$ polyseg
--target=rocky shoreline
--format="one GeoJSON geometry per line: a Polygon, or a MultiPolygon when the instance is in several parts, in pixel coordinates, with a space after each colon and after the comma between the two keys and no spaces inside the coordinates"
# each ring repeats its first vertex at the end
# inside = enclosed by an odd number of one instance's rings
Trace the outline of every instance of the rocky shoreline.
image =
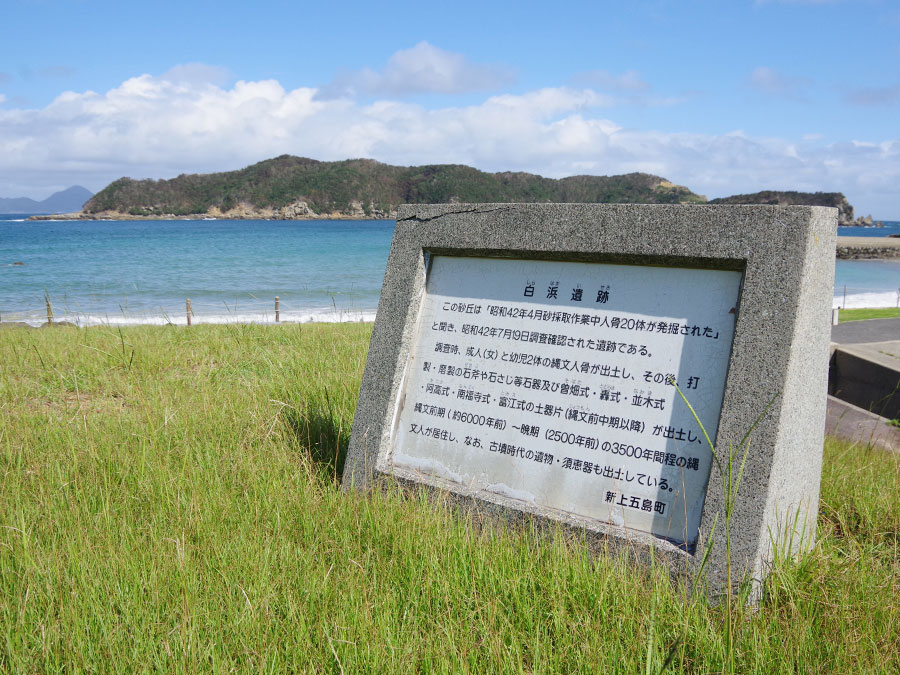
{"type": "Polygon", "coordinates": [[[111,211],[103,211],[95,213],[79,212],[75,213],[31,216],[27,220],[36,221],[141,221],[176,220],[190,221],[203,220],[383,220],[396,219],[396,212],[364,214],[366,213],[341,212],[298,214],[286,215],[274,213],[270,209],[238,211],[234,210],[223,213],[216,208],[205,213],[185,215],[170,214],[152,215],[141,215],[111,211]]]}
{"type": "Polygon", "coordinates": [[[881,221],[874,221],[871,215],[861,216],[854,220],[852,219],[844,221],[840,220],[838,224],[841,227],[854,227],[877,228],[883,228],[885,224],[881,221]]]}
{"type": "MultiPolygon", "coordinates": [[[[91,212],[83,211],[71,213],[30,216],[29,220],[39,221],[60,220],[114,220],[131,221],[154,220],[211,220],[215,219],[232,220],[379,220],[396,219],[397,213],[396,209],[380,210],[370,203],[366,209],[360,201],[353,201],[347,209],[321,213],[315,212],[306,201],[299,200],[282,207],[257,207],[246,203],[242,203],[224,211],[217,207],[213,207],[202,213],[183,214],[167,213],[139,213],[110,210],[91,212]]],[[[882,222],[873,222],[871,215],[851,220],[839,222],[839,226],[851,226],[873,228],[884,227],[882,222]]]]}
{"type": "Polygon", "coordinates": [[[305,201],[299,200],[282,207],[257,207],[243,203],[224,211],[215,206],[202,213],[186,214],[182,215],[170,213],[134,213],[111,210],[92,212],[83,211],[74,213],[32,216],[28,220],[136,220],[210,220],[214,219],[233,220],[377,220],[396,219],[396,210],[383,211],[371,205],[366,209],[361,202],[353,201],[347,209],[317,214],[305,201]]]}

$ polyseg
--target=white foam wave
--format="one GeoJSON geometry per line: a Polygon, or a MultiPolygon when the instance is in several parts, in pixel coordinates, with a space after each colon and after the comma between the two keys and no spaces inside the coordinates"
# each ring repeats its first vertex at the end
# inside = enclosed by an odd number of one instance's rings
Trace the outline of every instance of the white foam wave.
{"type": "MultiPolygon", "coordinates": [[[[187,319],[184,312],[177,316],[161,314],[107,315],[85,313],[67,313],[53,316],[55,322],[65,321],[82,327],[101,325],[119,326],[142,325],[187,325],[187,319]]],[[[375,311],[335,311],[310,310],[293,312],[280,312],[280,323],[325,323],[372,322],[375,318],[375,311]]],[[[247,324],[276,325],[274,313],[239,313],[198,315],[192,316],[192,324],[247,324]]],[[[23,314],[12,314],[6,313],[1,316],[3,323],[20,322],[36,327],[46,323],[46,316],[33,313],[23,314]]]]}
{"type": "MultiPolygon", "coordinates": [[[[161,309],[156,312],[147,312],[104,314],[94,312],[66,311],[55,313],[54,321],[65,321],[81,326],[107,325],[118,326],[141,325],[186,325],[187,321],[184,310],[170,314],[161,309]]],[[[374,322],[376,314],[375,310],[350,310],[311,308],[288,311],[284,310],[280,313],[280,323],[319,323],[374,322]]],[[[274,312],[269,309],[256,311],[250,310],[222,313],[220,308],[214,313],[207,313],[196,307],[192,320],[192,324],[275,324],[274,312]]],[[[833,298],[832,308],[892,308],[900,306],[900,291],[879,291],[875,292],[855,292],[844,297],[842,293],[836,293],[833,298]]],[[[43,310],[37,311],[3,312],[0,319],[3,323],[20,322],[36,327],[46,323],[46,315],[43,310]]]]}
{"type": "Polygon", "coordinates": [[[845,301],[843,294],[834,295],[832,308],[884,308],[888,307],[893,308],[900,306],[897,299],[900,299],[900,291],[889,291],[887,292],[872,292],[848,294],[845,301]]]}

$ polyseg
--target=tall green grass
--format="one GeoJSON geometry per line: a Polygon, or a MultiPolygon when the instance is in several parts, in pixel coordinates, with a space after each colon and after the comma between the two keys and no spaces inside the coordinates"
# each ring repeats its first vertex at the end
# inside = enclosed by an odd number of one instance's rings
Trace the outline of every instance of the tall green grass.
{"type": "Polygon", "coordinates": [[[472,526],[441,502],[389,492],[344,494],[336,481],[347,444],[371,326],[338,325],[147,327],[0,331],[0,672],[66,671],[587,672],[656,672],[666,663],[671,672],[719,672],[734,662],[737,672],[900,671],[900,462],[895,456],[827,441],[818,542],[811,554],[775,565],[759,609],[709,607],[701,597],[686,598],[663,570],[639,567],[624,553],[591,558],[569,536],[472,526]],[[726,648],[729,622],[734,628],[734,650],[726,648]]]}

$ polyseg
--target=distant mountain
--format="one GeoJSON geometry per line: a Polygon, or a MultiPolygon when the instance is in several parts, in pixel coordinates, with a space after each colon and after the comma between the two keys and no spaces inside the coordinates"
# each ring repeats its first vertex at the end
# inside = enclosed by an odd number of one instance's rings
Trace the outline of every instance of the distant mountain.
{"type": "Polygon", "coordinates": [[[0,198],[0,213],[15,213],[46,214],[69,213],[80,211],[84,204],[94,195],[90,191],[80,186],[74,186],[65,190],[57,192],[44,200],[38,201],[28,198],[0,198]]]}
{"type": "Polygon", "coordinates": [[[48,210],[48,213],[67,213],[80,211],[83,206],[94,194],[82,186],[74,186],[65,190],[55,193],[41,202],[41,207],[48,210]]]}
{"type": "Polygon", "coordinates": [[[134,180],[126,177],[115,181],[92,197],[84,206],[85,216],[104,213],[140,217],[192,216],[199,215],[234,218],[393,217],[397,206],[405,204],[473,202],[692,203],[704,203],[706,198],[656,176],[640,173],[617,176],[578,176],[560,179],[552,179],[525,173],[486,173],[464,165],[392,166],[368,159],[329,162],[284,155],[237,171],[199,175],[182,175],[170,180],[134,180]]]}

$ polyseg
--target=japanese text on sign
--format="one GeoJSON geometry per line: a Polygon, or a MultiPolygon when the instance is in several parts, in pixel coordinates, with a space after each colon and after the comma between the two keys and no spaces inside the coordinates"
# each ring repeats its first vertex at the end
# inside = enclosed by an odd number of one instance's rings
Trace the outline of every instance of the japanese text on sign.
{"type": "Polygon", "coordinates": [[[418,329],[408,363],[404,396],[393,435],[391,465],[541,507],[648,532],[690,547],[696,540],[712,456],[700,429],[677,392],[676,385],[685,393],[711,438],[715,438],[727,374],[741,278],[737,271],[592,263],[433,256],[428,274],[418,329]]]}

